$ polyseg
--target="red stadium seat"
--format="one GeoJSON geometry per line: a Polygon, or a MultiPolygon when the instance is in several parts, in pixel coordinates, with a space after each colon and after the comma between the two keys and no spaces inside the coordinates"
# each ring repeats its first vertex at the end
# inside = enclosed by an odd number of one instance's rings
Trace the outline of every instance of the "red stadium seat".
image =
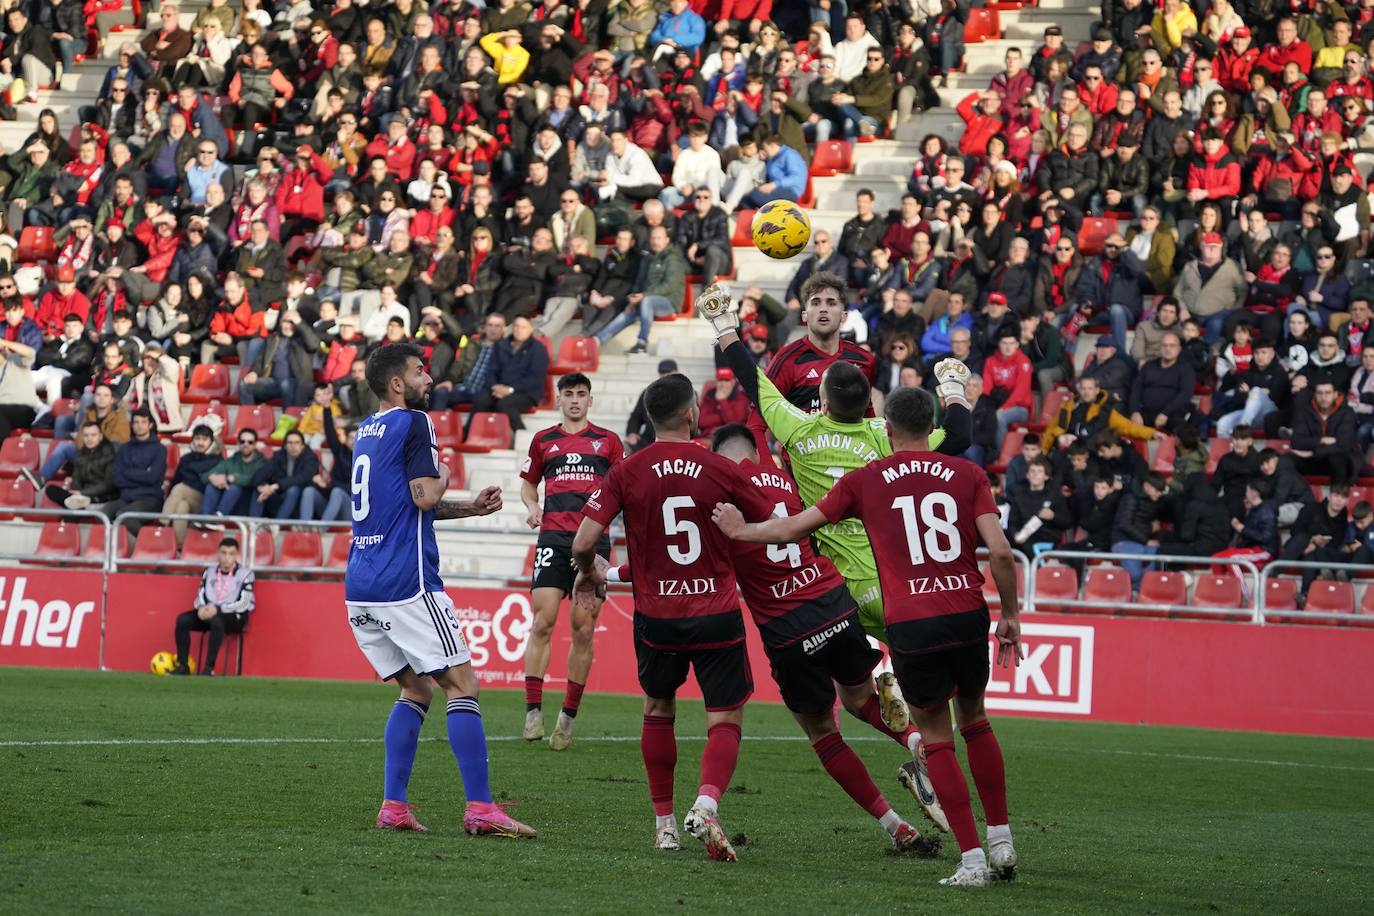
{"type": "Polygon", "coordinates": [[[736,210],[734,230],[731,240],[732,247],[749,247],[753,246],[752,225],[755,214],[754,210],[736,210]]]}
{"type": "Polygon", "coordinates": [[[1360,608],[1360,613],[1367,615],[1374,615],[1374,586],[1367,586],[1363,592],[1360,608]]]}
{"type": "Polygon", "coordinates": [[[843,140],[827,140],[816,143],[810,167],[810,175],[814,177],[832,177],[839,174],[852,172],[854,152],[853,145],[843,140]]]}
{"type": "Polygon", "coordinates": [[[995,7],[989,8],[984,7],[969,9],[969,17],[965,24],[964,39],[966,45],[977,44],[987,41],[1000,39],[1001,35],[1000,17],[995,7]]]}
{"type": "Polygon", "coordinates": [[[222,532],[200,529],[189,529],[187,533],[179,555],[182,560],[204,560],[208,563],[216,560],[220,541],[224,536],[222,532]]]}
{"type": "Polygon", "coordinates": [[[275,541],[271,531],[264,528],[257,531],[253,541],[254,547],[253,563],[258,566],[269,566],[274,564],[276,555],[275,541]]]}
{"type": "Polygon", "coordinates": [[[599,344],[594,337],[567,337],[562,340],[556,359],[550,368],[550,373],[561,375],[577,372],[594,373],[599,369],[599,344]]]}
{"type": "Polygon", "coordinates": [[[1117,230],[1115,220],[1099,217],[1085,217],[1078,232],[1078,244],[1079,252],[1085,257],[1091,257],[1101,254],[1106,238],[1117,230]]]}
{"type": "Polygon", "coordinates": [[[164,438],[160,440],[166,449],[167,454],[164,479],[166,482],[170,482],[174,477],[181,458],[181,451],[179,446],[171,439],[164,438]]]}
{"type": "Polygon", "coordinates": [[[509,419],[505,414],[493,412],[478,412],[473,415],[471,425],[466,439],[457,449],[463,452],[487,452],[497,449],[510,449],[513,445],[513,434],[509,419]]]}
{"type": "Polygon", "coordinates": [[[16,254],[17,260],[24,264],[53,262],[57,256],[57,248],[53,238],[54,228],[45,226],[30,226],[23,229],[19,237],[19,245],[16,254]]]}
{"type": "Polygon", "coordinates": [[[527,414],[539,411],[553,410],[556,405],[556,392],[554,380],[552,374],[546,374],[544,381],[544,389],[542,397],[539,403],[532,408],[527,408],[521,412],[527,414]]]}
{"type": "Polygon", "coordinates": [[[1173,473],[1174,461],[1176,450],[1174,441],[1171,437],[1160,440],[1156,452],[1155,457],[1151,465],[1151,469],[1168,477],[1173,473]]]}
{"type": "Polygon", "coordinates": [[[813,208],[815,205],[815,196],[812,178],[808,175],[805,187],[801,195],[796,202],[803,208],[813,208]]]}
{"type": "Polygon", "coordinates": [[[173,560],[177,553],[177,544],[174,530],[168,526],[145,524],[139,531],[135,541],[131,559],[142,561],[173,560]]]}
{"type": "Polygon", "coordinates": [[[277,421],[275,411],[270,405],[259,404],[240,407],[235,418],[236,432],[246,429],[254,431],[260,440],[266,440],[276,427],[277,421]]]}
{"type": "MultiPolygon", "coordinates": [[[[73,415],[76,411],[78,403],[77,399],[66,398],[59,400],[54,404],[50,415],[55,419],[59,417],[73,415]]],[[[36,438],[43,439],[53,438],[53,428],[47,428],[30,430],[30,434],[36,438]]]]}
{"type": "Polygon", "coordinates": [[[441,449],[458,447],[462,441],[462,430],[458,415],[450,411],[429,411],[428,413],[435,430],[437,443],[441,449]]]}
{"type": "Polygon", "coordinates": [[[1211,440],[1208,447],[1209,451],[1208,455],[1207,470],[1209,477],[1215,472],[1220,459],[1231,451],[1231,439],[1218,437],[1211,440]]]}
{"type": "Polygon", "coordinates": [[[451,448],[444,448],[440,454],[440,463],[448,466],[450,473],[450,487],[456,489],[464,489],[466,485],[466,473],[463,455],[451,448]]]}
{"type": "Polygon", "coordinates": [[[38,441],[27,435],[11,437],[0,443],[0,478],[18,477],[23,469],[37,473],[40,463],[40,453],[38,441]]]}
{"type": "Polygon", "coordinates": [[[234,432],[230,426],[230,416],[228,406],[216,400],[205,403],[194,404],[191,408],[187,423],[183,431],[173,436],[176,441],[190,442],[191,434],[200,419],[210,414],[218,415],[221,422],[221,438],[232,447],[234,432]]]}
{"type": "Polygon", "coordinates": [[[183,402],[194,404],[216,400],[231,400],[231,388],[228,368],[219,364],[198,364],[193,369],[187,390],[182,397],[183,402]]]}
{"type": "MultiPolygon", "coordinates": [[[[1144,604],[1166,604],[1182,606],[1187,604],[1187,584],[1183,575],[1177,572],[1149,571],[1143,575],[1139,592],[1139,603],[1144,604]]],[[[1158,615],[1168,613],[1145,609],[1138,611],[1134,608],[1129,608],[1130,612],[1148,615],[1158,615]]]]}
{"type": "Polygon", "coordinates": [[[328,557],[328,565],[342,574],[347,565],[351,543],[351,535],[348,531],[335,534],[331,542],[328,557]]]}
{"type": "Polygon", "coordinates": [[[1103,602],[1104,604],[1081,608],[1085,612],[1109,614],[1119,613],[1123,606],[1130,603],[1132,590],[1129,575],[1121,567],[1106,565],[1090,568],[1087,572],[1082,595],[1083,599],[1103,602]]]}
{"type": "Polygon", "coordinates": [[[1074,600],[1078,598],[1079,589],[1078,574],[1072,567],[1057,565],[1048,565],[1038,569],[1035,579],[1035,603],[1037,610],[1048,611],[1064,611],[1064,606],[1050,603],[1052,599],[1063,599],[1074,600]]]}
{"type": "Polygon", "coordinates": [[[1194,590],[1192,601],[1193,607],[1216,609],[1238,609],[1244,604],[1244,598],[1241,578],[1231,574],[1218,575],[1209,573],[1199,577],[1194,590]]]}
{"type": "MultiPolygon", "coordinates": [[[[1000,594],[987,563],[981,563],[981,569],[984,581],[983,588],[983,595],[990,607],[997,608],[1001,606],[1000,594]]],[[[1018,596],[1024,598],[1025,588],[1025,581],[1021,573],[1021,568],[1017,566],[1016,585],[1018,596]]]]}
{"type": "Polygon", "coordinates": [[[1265,595],[1265,606],[1266,612],[1279,611],[1297,611],[1296,599],[1299,587],[1299,580],[1295,578],[1271,578],[1266,580],[1265,595]]]}
{"type": "Polygon", "coordinates": [[[1062,405],[1071,398],[1071,394],[1067,389],[1055,388],[1043,395],[1038,415],[1035,421],[1029,425],[1030,430],[1038,434],[1042,433],[1055,419],[1062,405]]]}
{"type": "MultiPolygon", "coordinates": [[[[85,546],[81,553],[81,557],[89,559],[104,559],[106,546],[106,540],[105,536],[106,528],[103,524],[94,524],[89,526],[90,532],[85,546]]],[[[127,528],[120,526],[115,528],[116,536],[115,552],[120,559],[127,557],[129,552],[129,541],[127,528]]]]}
{"type": "Polygon", "coordinates": [[[1305,609],[1308,613],[1340,613],[1349,614],[1355,612],[1355,599],[1353,585],[1349,582],[1343,582],[1332,580],[1318,580],[1313,582],[1307,593],[1305,609]]]}
{"type": "Polygon", "coordinates": [[[1005,473],[1008,463],[1019,453],[1022,440],[1026,432],[1019,430],[1012,430],[1007,433],[996,462],[988,466],[989,471],[1000,474],[1005,473]]]}
{"type": "Polygon", "coordinates": [[[313,530],[287,531],[283,536],[277,565],[287,567],[321,567],[324,561],[322,540],[318,531],[313,530]]]}
{"type": "Polygon", "coordinates": [[[35,558],[50,559],[64,559],[75,558],[80,554],[81,542],[81,527],[77,524],[58,519],[45,522],[40,533],[38,543],[34,553],[35,558]]]}
{"type": "Polygon", "coordinates": [[[13,509],[34,509],[36,492],[32,484],[26,478],[16,477],[11,479],[0,481],[0,506],[13,509]]]}

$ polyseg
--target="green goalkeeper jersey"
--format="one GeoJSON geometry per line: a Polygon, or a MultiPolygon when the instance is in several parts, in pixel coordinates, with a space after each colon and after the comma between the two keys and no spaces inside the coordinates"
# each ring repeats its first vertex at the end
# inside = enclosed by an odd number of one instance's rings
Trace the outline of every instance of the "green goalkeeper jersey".
{"type": "MultiPolygon", "coordinates": [[[[802,501],[810,508],[845,474],[893,454],[883,419],[870,417],[855,423],[843,423],[826,416],[823,412],[809,413],[790,403],[775,386],[762,369],[757,369],[760,413],[774,436],[786,449],[802,501]]],[[[833,561],[841,575],[850,582],[877,578],[876,565],[865,528],[858,520],[849,519],[822,527],[815,534],[821,552],[833,561]]],[[[935,450],[945,438],[944,429],[935,429],[930,438],[930,449],[935,450]]]]}

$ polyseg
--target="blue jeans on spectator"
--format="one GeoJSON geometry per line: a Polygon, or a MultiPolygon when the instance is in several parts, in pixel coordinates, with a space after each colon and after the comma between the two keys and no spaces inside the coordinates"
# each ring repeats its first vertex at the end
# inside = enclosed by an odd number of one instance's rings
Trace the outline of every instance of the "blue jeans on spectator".
{"type": "Polygon", "coordinates": [[[669,301],[666,297],[658,295],[646,295],[640,302],[638,308],[628,308],[595,335],[599,345],[604,345],[637,320],[639,324],[638,342],[647,344],[655,317],[673,314],[678,310],[678,306],[669,301]]]}
{"type": "Polygon", "coordinates": [[[1230,438],[1236,426],[1243,423],[1258,428],[1263,417],[1278,409],[1266,389],[1254,388],[1249,391],[1245,398],[1244,405],[1241,409],[1223,415],[1217,422],[1217,435],[1226,438],[1230,438]]]}
{"type": "Polygon", "coordinates": [[[659,200],[663,203],[666,208],[673,209],[681,206],[687,203],[687,198],[675,187],[669,184],[659,193],[659,200]]]}
{"type": "MultiPolygon", "coordinates": [[[[1140,556],[1154,556],[1158,551],[1158,547],[1133,541],[1119,541],[1112,544],[1111,549],[1113,553],[1140,556]]],[[[1138,591],[1148,561],[1142,560],[1121,560],[1121,566],[1130,576],[1133,590],[1138,591]]]]}
{"type": "MultiPolygon", "coordinates": [[[[78,414],[70,414],[54,418],[54,439],[58,441],[70,440],[76,430],[78,414]]],[[[84,416],[84,409],[78,412],[84,416]]]]}
{"type": "Polygon", "coordinates": [[[351,502],[351,494],[340,487],[330,488],[326,497],[325,491],[313,486],[305,489],[300,498],[300,519],[308,521],[312,520],[333,521],[345,519],[351,502]],[[320,507],[323,507],[323,513],[319,514],[320,507]]]}
{"type": "Polygon", "coordinates": [[[1226,320],[1230,314],[1227,309],[1202,320],[1204,340],[1209,344],[1213,344],[1220,340],[1226,320]]]}
{"type": "Polygon", "coordinates": [[[963,454],[964,458],[980,466],[984,465],[986,458],[986,449],[983,445],[973,444],[963,454]]]}
{"type": "MultiPolygon", "coordinates": [[[[55,444],[40,468],[40,475],[45,482],[52,480],[64,466],[73,460],[77,452],[77,448],[74,442],[64,441],[55,444]]],[[[59,423],[66,417],[58,418],[59,423]]]]}
{"type": "Polygon", "coordinates": [[[75,54],[84,52],[87,44],[84,37],[79,39],[54,39],[52,43],[59,56],[64,72],[69,74],[73,71],[75,54]]]}
{"type": "Polygon", "coordinates": [[[290,520],[295,519],[302,495],[302,487],[297,486],[288,488],[273,495],[266,500],[260,500],[255,492],[250,495],[249,516],[253,518],[261,518],[270,513],[272,517],[278,520],[290,520]]]}
{"type": "Polygon", "coordinates": [[[748,209],[756,209],[773,200],[779,200],[796,201],[800,196],[784,188],[775,188],[770,192],[764,192],[758,189],[749,192],[741,202],[741,208],[748,209]]]}
{"type": "Polygon", "coordinates": [[[1137,319],[1134,312],[1125,306],[1114,304],[1108,307],[1107,314],[1111,329],[1111,333],[1119,352],[1124,353],[1129,352],[1126,335],[1128,327],[1137,319]]]}
{"type": "Polygon", "coordinates": [[[261,378],[250,384],[241,381],[239,385],[239,400],[242,405],[253,405],[260,402],[280,398],[285,406],[296,406],[306,404],[310,395],[311,382],[300,383],[293,379],[277,379],[268,377],[261,378]]]}
{"type": "Polygon", "coordinates": [[[245,488],[235,485],[229,485],[222,490],[212,485],[207,485],[203,498],[200,514],[209,516],[218,515],[234,515],[245,493],[245,488]]]}
{"type": "Polygon", "coordinates": [[[853,103],[837,106],[843,117],[844,135],[846,139],[852,139],[858,135],[860,125],[865,122],[871,125],[876,130],[881,126],[878,119],[872,116],[863,114],[853,103]]]}
{"type": "Polygon", "coordinates": [[[996,413],[997,429],[997,442],[999,449],[1007,434],[1008,426],[1014,423],[1023,423],[1027,421],[1029,416],[1027,408],[1023,407],[1000,408],[996,413]]]}
{"type": "Polygon", "coordinates": [[[809,22],[817,22],[828,23],[830,34],[833,40],[837,41],[842,39],[844,34],[844,24],[848,11],[846,0],[831,0],[830,9],[826,10],[819,6],[809,6],[809,22]]]}

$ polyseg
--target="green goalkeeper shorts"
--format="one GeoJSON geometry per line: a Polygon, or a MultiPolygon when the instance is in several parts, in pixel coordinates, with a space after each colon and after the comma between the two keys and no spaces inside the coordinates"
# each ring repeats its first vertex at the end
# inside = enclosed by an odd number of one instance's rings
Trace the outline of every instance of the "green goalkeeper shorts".
{"type": "Polygon", "coordinates": [[[866,632],[880,642],[886,644],[882,595],[878,578],[851,580],[846,583],[859,609],[859,620],[866,632]]]}

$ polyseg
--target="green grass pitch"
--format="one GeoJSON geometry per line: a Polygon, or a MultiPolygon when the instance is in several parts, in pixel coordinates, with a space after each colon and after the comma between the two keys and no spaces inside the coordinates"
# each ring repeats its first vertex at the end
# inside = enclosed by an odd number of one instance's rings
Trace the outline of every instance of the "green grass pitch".
{"type": "MultiPolygon", "coordinates": [[[[1374,885],[1364,856],[1374,835],[1374,742],[994,718],[1007,761],[1013,829],[1022,863],[1018,881],[977,892],[937,887],[958,861],[952,836],[937,863],[894,855],[882,830],[833,785],[781,706],[750,705],[740,764],[721,811],[727,832],[746,835],[737,865],[713,864],[689,836],[680,854],[659,853],[651,847],[653,824],[638,750],[639,700],[588,695],[575,746],[563,755],[518,740],[524,705],[515,691],[488,692],[482,699],[497,797],[541,833],[535,842],[469,838],[460,832],[461,783],[445,739],[442,704],[428,717],[410,796],[430,834],[387,834],[371,828],[381,793],[381,732],[394,689],[376,684],[189,678],[0,668],[0,914],[99,911],[118,913],[677,912],[838,913],[1371,912],[1374,885]],[[97,739],[128,743],[56,744],[97,739]]],[[[928,828],[894,778],[901,750],[846,716],[842,727],[895,807],[928,828]]],[[[704,716],[699,705],[685,701],[679,715],[678,817],[694,798],[704,716]]],[[[552,690],[545,709],[552,714],[562,694],[552,690]]]]}

